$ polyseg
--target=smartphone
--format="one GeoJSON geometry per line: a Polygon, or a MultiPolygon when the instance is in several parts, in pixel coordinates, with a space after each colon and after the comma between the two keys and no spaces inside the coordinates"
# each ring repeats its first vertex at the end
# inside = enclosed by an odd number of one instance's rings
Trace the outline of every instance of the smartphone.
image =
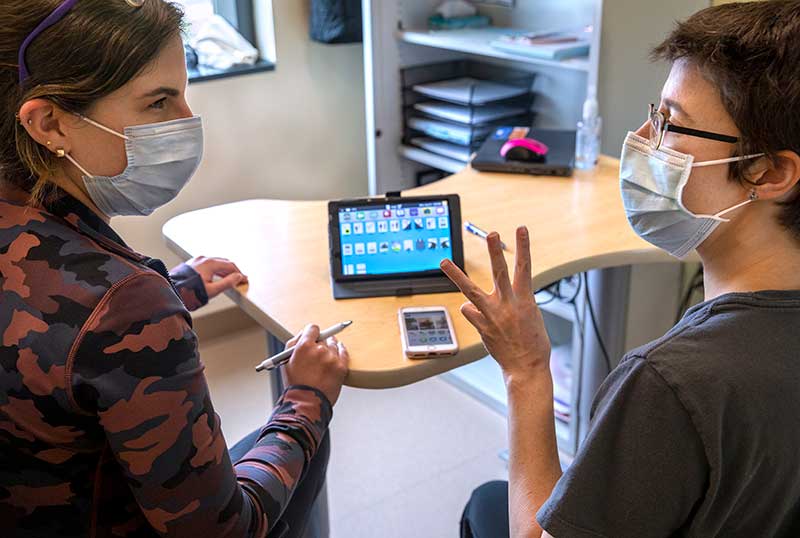
{"type": "Polygon", "coordinates": [[[454,355],[458,352],[458,346],[451,318],[445,307],[408,307],[400,309],[398,317],[400,326],[403,350],[407,358],[425,358],[454,355]]]}

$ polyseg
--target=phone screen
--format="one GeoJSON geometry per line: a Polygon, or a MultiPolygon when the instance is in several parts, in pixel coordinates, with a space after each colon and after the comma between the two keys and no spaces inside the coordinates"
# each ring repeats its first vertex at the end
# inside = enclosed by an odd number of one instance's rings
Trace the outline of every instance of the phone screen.
{"type": "Polygon", "coordinates": [[[406,331],[409,346],[449,345],[454,343],[449,328],[446,315],[444,311],[432,311],[430,312],[403,312],[406,331]]]}

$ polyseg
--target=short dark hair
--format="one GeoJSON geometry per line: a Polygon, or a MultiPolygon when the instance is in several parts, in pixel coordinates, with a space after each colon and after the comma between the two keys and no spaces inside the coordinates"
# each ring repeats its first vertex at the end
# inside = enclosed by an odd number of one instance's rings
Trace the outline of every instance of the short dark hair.
{"type": "Polygon", "coordinates": [[[21,85],[18,73],[18,52],[26,37],[61,4],[64,0],[0,0],[0,7],[0,102],[0,179],[31,193],[31,203],[39,203],[49,188],[48,180],[55,167],[55,159],[51,152],[34,141],[19,123],[16,114],[26,101],[37,98],[48,99],[66,111],[80,113],[87,111],[97,101],[124,86],[153,61],[170,39],[180,35],[183,28],[183,12],[177,4],[163,0],[146,0],[141,7],[135,7],[123,0],[80,0],[61,21],[47,29],[30,44],[25,57],[31,76],[21,85]]]}
{"type": "MultiPolygon", "coordinates": [[[[800,0],[770,0],[766,1],[726,4],[705,9],[680,22],[666,40],[652,51],[652,59],[670,61],[685,60],[699,67],[704,76],[718,87],[723,105],[741,132],[741,140],[738,150],[741,155],[763,153],[773,160],[777,151],[790,150],[800,154],[800,0]]],[[[800,240],[800,188],[785,204],[780,215],[780,222],[800,240]]],[[[748,162],[731,165],[731,179],[747,182],[748,162]]]]}

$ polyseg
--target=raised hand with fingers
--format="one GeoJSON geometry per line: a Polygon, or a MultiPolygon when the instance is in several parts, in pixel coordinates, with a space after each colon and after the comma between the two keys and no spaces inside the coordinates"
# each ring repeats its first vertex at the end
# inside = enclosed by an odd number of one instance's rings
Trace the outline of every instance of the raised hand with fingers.
{"type": "Polygon", "coordinates": [[[494,232],[488,235],[487,240],[493,275],[494,289],[489,293],[484,292],[459,268],[451,260],[444,260],[441,265],[442,270],[459,288],[469,301],[462,305],[461,311],[466,318],[479,332],[486,348],[500,365],[508,382],[509,378],[536,375],[544,371],[549,372],[550,343],[541,313],[535,301],[531,286],[531,262],[529,233],[526,227],[519,227],[517,231],[516,266],[512,283],[498,233],[494,232]]]}

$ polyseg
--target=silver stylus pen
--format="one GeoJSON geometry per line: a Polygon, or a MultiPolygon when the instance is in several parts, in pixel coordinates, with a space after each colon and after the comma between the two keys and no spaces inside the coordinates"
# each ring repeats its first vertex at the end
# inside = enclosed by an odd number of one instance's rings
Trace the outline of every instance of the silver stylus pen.
{"type": "MultiPolygon", "coordinates": [[[[255,368],[257,372],[274,370],[289,361],[296,347],[297,346],[293,346],[265,360],[255,368]]],[[[317,342],[323,342],[332,336],[339,334],[352,324],[352,321],[345,321],[321,332],[317,342]]]]}

